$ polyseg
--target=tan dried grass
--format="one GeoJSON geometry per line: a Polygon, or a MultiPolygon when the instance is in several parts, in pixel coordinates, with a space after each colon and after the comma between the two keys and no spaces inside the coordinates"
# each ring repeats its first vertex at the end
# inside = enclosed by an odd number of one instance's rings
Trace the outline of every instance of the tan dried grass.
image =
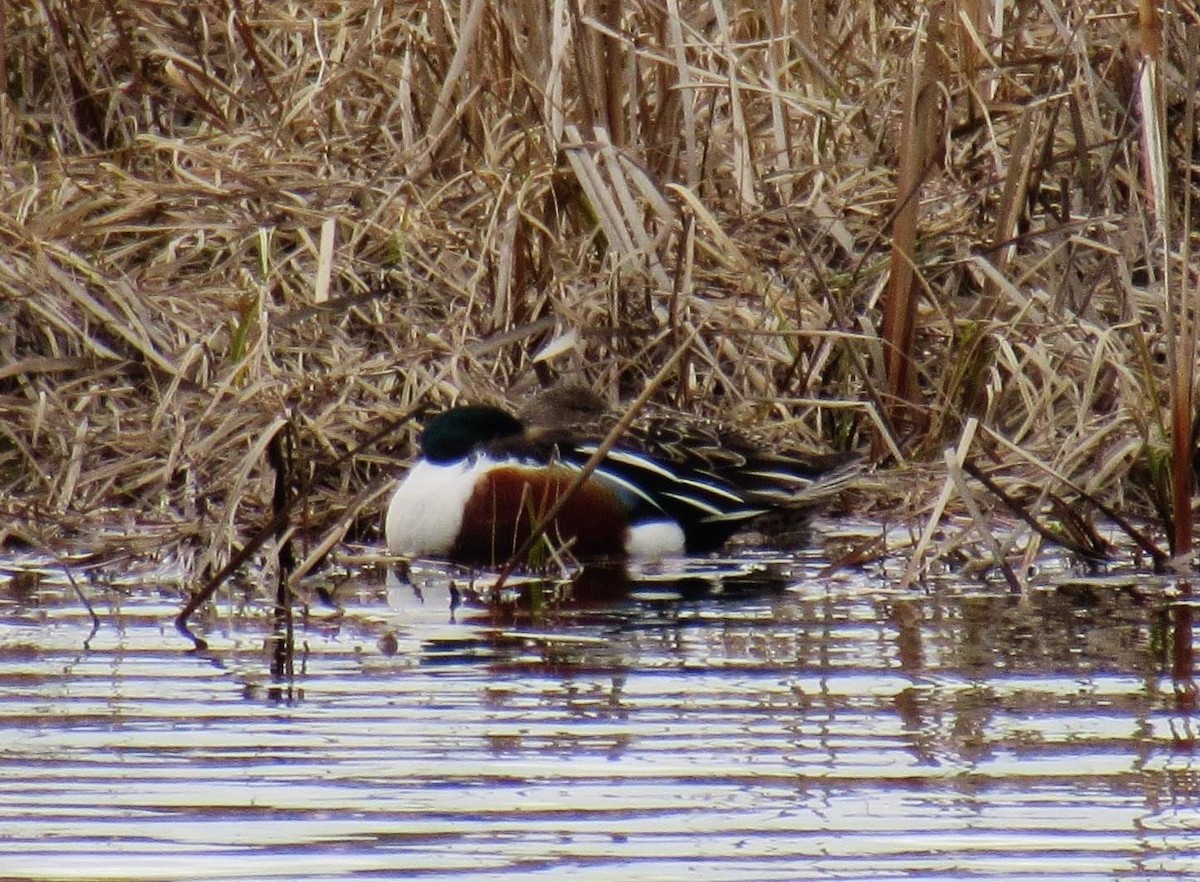
{"type": "MultiPolygon", "coordinates": [[[[944,3],[934,78],[950,124],[940,148],[925,143],[908,162],[942,158],[924,177],[903,253],[911,278],[913,397],[923,431],[898,443],[881,408],[886,372],[879,299],[887,284],[893,218],[904,202],[900,136],[920,31],[912,5],[773,3],[459,3],[191,4],[49,0],[7,7],[0,56],[0,545],[175,556],[188,574],[211,574],[269,518],[270,480],[262,446],[280,424],[293,426],[299,481],[319,479],[296,521],[306,567],[342,536],[373,537],[384,488],[412,451],[413,426],[342,461],[381,425],[422,402],[505,398],[570,372],[631,399],[691,332],[697,341],[663,396],[704,414],[741,419],[795,443],[854,447],[877,433],[893,460],[939,463],[973,416],[981,425],[963,459],[979,462],[1012,497],[1040,512],[1061,479],[1132,513],[1165,505],[1154,467],[1168,451],[1163,272],[1196,282],[1176,217],[1168,249],[1157,253],[1137,127],[1135,22],[1115,3],[1012,3],[998,29],[989,3],[944,3]],[[578,341],[540,363],[532,357],[553,339],[578,341]]],[[[1187,96],[1187,13],[1168,6],[1161,21],[1160,90],[1168,122],[1187,96]]],[[[893,477],[862,508],[923,517],[937,498],[941,479],[893,477]]],[[[1185,204],[1191,138],[1175,134],[1157,180],[1185,204]]]]}

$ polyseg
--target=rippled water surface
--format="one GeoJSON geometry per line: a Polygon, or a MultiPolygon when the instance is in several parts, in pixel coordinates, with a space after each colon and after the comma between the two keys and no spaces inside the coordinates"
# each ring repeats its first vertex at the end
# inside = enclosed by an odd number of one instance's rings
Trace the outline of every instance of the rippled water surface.
{"type": "Polygon", "coordinates": [[[0,868],[2,879],[568,879],[590,880],[1119,879],[1200,878],[1200,767],[1195,754],[1195,720],[1171,677],[1172,629],[1181,602],[1155,577],[1055,577],[1023,597],[974,581],[942,581],[903,591],[895,587],[900,565],[824,576],[822,561],[799,558],[767,567],[748,557],[718,590],[707,567],[681,583],[661,576],[626,587],[600,576],[584,602],[548,602],[538,609],[452,607],[444,574],[417,572],[415,589],[369,570],[336,586],[342,612],[317,604],[296,621],[293,672],[273,671],[270,605],[251,591],[226,593],[198,623],[211,648],[199,653],[173,629],[180,588],[145,578],[79,583],[102,621],[97,631],[61,570],[0,561],[0,868]]]}

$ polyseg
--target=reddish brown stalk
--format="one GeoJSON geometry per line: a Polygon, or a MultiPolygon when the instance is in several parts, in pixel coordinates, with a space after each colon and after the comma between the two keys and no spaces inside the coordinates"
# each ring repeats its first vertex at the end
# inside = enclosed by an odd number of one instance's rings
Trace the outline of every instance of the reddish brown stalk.
{"type": "MultiPolygon", "coordinates": [[[[625,145],[627,138],[625,127],[625,100],[635,102],[637,96],[630,91],[625,72],[625,54],[622,46],[615,36],[604,34],[597,41],[600,54],[604,88],[604,110],[611,141],[618,146],[625,145]]],[[[619,34],[621,27],[621,16],[623,4],[617,0],[601,0],[599,7],[599,18],[610,32],[619,34]]]]}
{"type": "MultiPolygon", "coordinates": [[[[1173,300],[1168,296],[1168,329],[1172,310],[1177,310],[1172,343],[1175,356],[1171,375],[1172,441],[1171,474],[1173,547],[1177,560],[1190,562],[1192,556],[1194,524],[1192,502],[1194,475],[1193,464],[1194,376],[1196,361],[1196,320],[1191,308],[1193,280],[1190,270],[1191,188],[1185,187],[1182,244],[1182,269],[1178,272],[1177,295],[1173,300]]],[[[1178,708],[1189,713],[1194,710],[1197,691],[1194,675],[1194,610],[1188,602],[1176,605],[1173,614],[1172,672],[1178,708]]],[[[1161,22],[1155,4],[1149,0],[1141,0],[1139,19],[1142,55],[1145,63],[1155,69],[1161,60],[1162,46],[1161,22]]],[[[1195,33],[1189,30],[1188,82],[1194,83],[1197,72],[1195,33]]],[[[1185,111],[1185,132],[1194,132],[1195,93],[1189,91],[1185,111]]],[[[1153,113],[1162,121],[1162,86],[1154,90],[1155,107],[1143,107],[1143,117],[1153,113]]],[[[1157,222],[1162,235],[1161,248],[1167,249],[1167,217],[1159,217],[1157,222]]],[[[1191,582],[1183,579],[1178,587],[1185,600],[1192,595],[1191,582]]],[[[1162,281],[1170,292],[1170,263],[1164,262],[1166,275],[1162,281]]],[[[1166,158],[1146,156],[1149,162],[1166,158]]]]}
{"type": "MultiPolygon", "coordinates": [[[[1189,271],[1190,238],[1185,234],[1182,238],[1183,263],[1184,270],[1178,273],[1178,295],[1175,299],[1178,313],[1175,342],[1176,353],[1174,369],[1172,373],[1172,513],[1175,554],[1190,558],[1192,553],[1194,525],[1192,499],[1194,477],[1192,461],[1194,406],[1194,375],[1196,360],[1195,317],[1190,311],[1192,280],[1189,271]]],[[[1141,23],[1143,56],[1157,60],[1161,53],[1161,23],[1153,2],[1143,2],[1141,23]]],[[[1187,101],[1185,131],[1194,132],[1195,95],[1191,93],[1187,101]]],[[[1191,207],[1190,188],[1185,188],[1184,231],[1190,229],[1191,207]]],[[[1194,82],[1197,67],[1195,52],[1188,52],[1190,82],[1194,82]]],[[[1191,48],[1195,50],[1195,35],[1192,33],[1191,48]]]]}
{"type": "Polygon", "coordinates": [[[893,423],[917,428],[917,414],[913,407],[917,400],[913,354],[919,288],[914,264],[916,251],[917,227],[921,185],[941,154],[943,126],[942,101],[942,83],[945,78],[943,55],[939,47],[940,29],[940,5],[935,4],[931,10],[919,76],[915,78],[901,133],[897,190],[898,206],[894,219],[889,281],[885,297],[882,333],[885,350],[886,371],[893,400],[891,415],[893,423]]]}

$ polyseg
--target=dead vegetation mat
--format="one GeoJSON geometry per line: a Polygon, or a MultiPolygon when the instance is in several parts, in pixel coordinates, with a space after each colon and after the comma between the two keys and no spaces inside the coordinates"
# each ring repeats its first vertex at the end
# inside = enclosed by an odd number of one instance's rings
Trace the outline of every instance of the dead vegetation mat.
{"type": "Polygon", "coordinates": [[[863,513],[919,520],[944,483],[941,449],[968,441],[966,453],[1035,514],[1092,496],[1128,513],[1152,515],[1162,472],[1171,298],[1195,286],[1189,188],[1195,189],[1196,13],[1168,3],[1157,28],[1169,222],[1152,215],[1136,82],[1147,57],[1129,4],[703,2],[255,2],[168,4],[136,0],[45,0],[5,5],[0,32],[0,547],[171,558],[188,574],[211,574],[269,517],[275,476],[266,456],[273,439],[286,439],[292,488],[310,487],[291,524],[312,562],[343,538],[375,539],[388,485],[412,454],[417,420],[363,444],[418,405],[439,409],[457,400],[514,401],[561,377],[582,378],[618,401],[632,397],[695,329],[697,341],[658,399],[804,447],[869,448],[892,471],[854,501],[863,513]],[[898,421],[887,390],[880,328],[903,151],[923,150],[914,267],[920,296],[913,352],[919,382],[915,405],[898,421]],[[902,139],[918,74],[932,70],[933,128],[902,139]]]}

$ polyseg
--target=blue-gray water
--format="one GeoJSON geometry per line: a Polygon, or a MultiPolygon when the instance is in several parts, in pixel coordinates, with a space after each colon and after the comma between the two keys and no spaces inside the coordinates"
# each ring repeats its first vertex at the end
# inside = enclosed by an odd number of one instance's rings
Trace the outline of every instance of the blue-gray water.
{"type": "Polygon", "coordinates": [[[1060,573],[1020,598],[1000,586],[944,578],[907,591],[895,587],[900,564],[824,576],[821,560],[800,558],[765,577],[734,578],[717,594],[703,580],[647,582],[590,603],[548,607],[537,613],[451,609],[446,579],[419,573],[420,593],[369,569],[336,587],[344,613],[318,605],[296,621],[293,677],[271,674],[269,603],[251,589],[227,591],[200,621],[211,648],[195,654],[173,628],[180,588],[144,576],[81,585],[103,622],[86,647],[91,621],[59,570],[15,559],[0,567],[0,879],[421,879],[710,880],[1117,879],[1200,878],[1200,766],[1195,753],[1195,721],[1169,676],[1173,601],[1167,582],[1147,576],[1074,579],[1060,573]]]}

